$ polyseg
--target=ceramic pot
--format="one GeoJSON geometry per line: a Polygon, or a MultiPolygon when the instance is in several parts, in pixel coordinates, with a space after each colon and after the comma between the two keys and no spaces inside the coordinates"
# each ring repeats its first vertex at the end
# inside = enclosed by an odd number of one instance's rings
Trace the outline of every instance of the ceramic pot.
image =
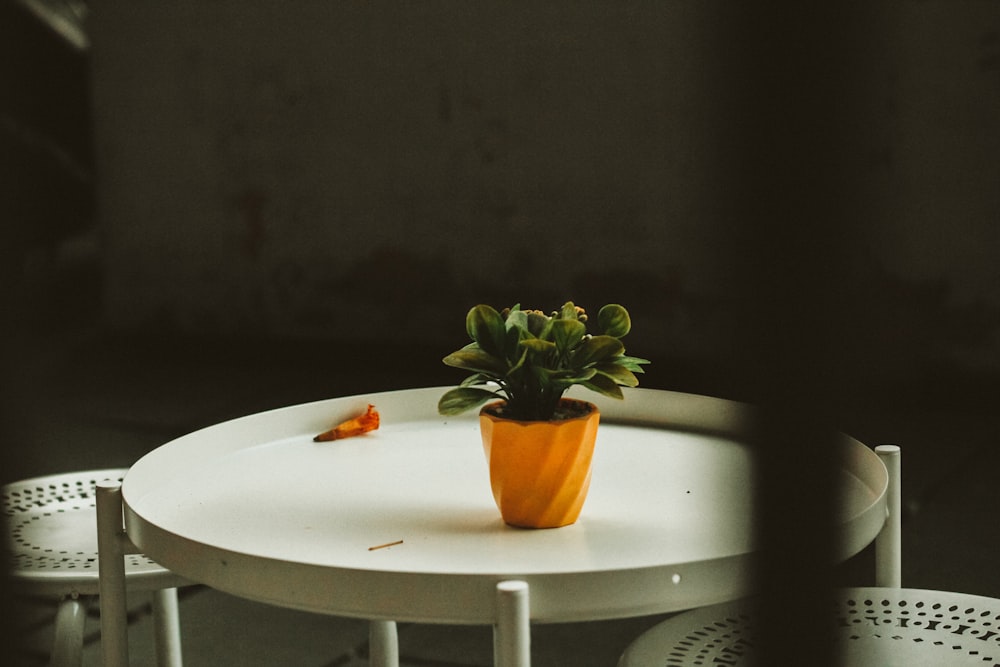
{"type": "Polygon", "coordinates": [[[495,414],[503,402],[489,404],[480,411],[481,433],[494,499],[504,521],[510,525],[528,528],[552,528],[572,524],[577,520],[589,490],[592,459],[599,420],[599,411],[593,403],[565,398],[561,401],[582,410],[579,416],[549,421],[523,421],[504,418],[495,414]]]}

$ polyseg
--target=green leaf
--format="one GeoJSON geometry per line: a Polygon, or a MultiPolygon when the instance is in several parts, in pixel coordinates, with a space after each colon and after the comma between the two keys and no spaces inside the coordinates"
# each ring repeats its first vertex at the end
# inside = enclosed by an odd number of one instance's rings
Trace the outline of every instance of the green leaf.
{"type": "Polygon", "coordinates": [[[645,372],[641,365],[651,363],[649,360],[625,355],[622,355],[614,360],[615,362],[631,371],[635,373],[643,373],[645,372]]]}
{"type": "Polygon", "coordinates": [[[571,301],[567,301],[562,307],[559,314],[559,318],[570,320],[578,320],[578,315],[575,304],[571,301]]]}
{"type": "Polygon", "coordinates": [[[557,319],[552,322],[551,336],[558,349],[561,354],[565,354],[576,347],[586,334],[586,327],[582,322],[575,320],[557,319]]]}
{"type": "Polygon", "coordinates": [[[604,395],[617,399],[623,399],[624,395],[617,383],[605,375],[600,374],[596,374],[591,380],[581,383],[582,386],[604,395]]]}
{"type": "Polygon", "coordinates": [[[516,327],[519,329],[523,329],[527,330],[528,326],[528,314],[522,310],[511,310],[507,315],[507,320],[504,325],[509,329],[512,327],[516,327]]]}
{"type": "Polygon", "coordinates": [[[469,387],[459,387],[447,391],[440,399],[438,405],[438,412],[442,415],[456,415],[479,406],[494,398],[502,398],[502,396],[488,390],[469,387]]]}
{"type": "Polygon", "coordinates": [[[607,335],[591,336],[582,342],[575,352],[571,363],[576,367],[583,367],[589,364],[602,361],[606,359],[620,355],[624,352],[624,345],[617,338],[607,335]]]}
{"type": "Polygon", "coordinates": [[[552,374],[549,379],[550,384],[558,389],[565,389],[573,385],[580,384],[584,384],[595,376],[598,371],[592,367],[579,372],[565,372],[552,374]]]}
{"type": "Polygon", "coordinates": [[[493,380],[492,376],[481,373],[476,373],[469,376],[462,381],[459,386],[465,387],[484,384],[493,380]]]}
{"type": "Polygon", "coordinates": [[[502,355],[505,336],[505,324],[500,314],[491,306],[480,304],[471,309],[467,314],[466,325],[469,336],[478,343],[481,348],[491,354],[498,356],[502,355]]]}
{"type": "Polygon", "coordinates": [[[629,333],[631,326],[630,316],[625,308],[618,304],[607,304],[601,308],[598,314],[598,321],[601,332],[605,334],[619,339],[629,333]]]}
{"type": "Polygon", "coordinates": [[[556,350],[556,344],[550,341],[539,339],[541,338],[525,338],[520,341],[520,345],[534,352],[545,354],[546,353],[556,350]]]}
{"type": "Polygon", "coordinates": [[[616,384],[631,387],[635,387],[639,384],[638,379],[631,371],[615,363],[607,363],[603,364],[599,364],[595,367],[597,372],[613,380],[616,384]]]}
{"type": "Polygon", "coordinates": [[[551,319],[545,315],[538,312],[531,312],[527,314],[527,330],[533,335],[539,338],[548,339],[548,331],[551,326],[551,319]]]}
{"type": "Polygon", "coordinates": [[[481,349],[474,349],[465,348],[450,354],[443,359],[443,363],[447,365],[476,373],[482,373],[491,377],[503,377],[507,371],[507,365],[505,361],[492,355],[481,349]]]}
{"type": "Polygon", "coordinates": [[[523,350],[519,344],[524,332],[516,327],[512,327],[507,329],[505,333],[505,357],[509,365],[515,363],[519,357],[523,355],[523,350]]]}

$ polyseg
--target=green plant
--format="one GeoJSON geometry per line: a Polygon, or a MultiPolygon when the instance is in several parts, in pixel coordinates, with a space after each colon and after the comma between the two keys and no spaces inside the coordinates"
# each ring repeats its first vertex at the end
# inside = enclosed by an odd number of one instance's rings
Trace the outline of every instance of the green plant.
{"type": "Polygon", "coordinates": [[[466,328],[472,342],[442,359],[445,364],[473,373],[457,387],[446,392],[439,401],[438,410],[442,415],[455,415],[479,406],[493,398],[505,399],[504,417],[521,420],[549,420],[553,418],[563,393],[570,387],[577,384],[610,397],[624,398],[620,386],[638,386],[637,374],[649,360],[627,356],[621,339],[631,330],[631,318],[623,305],[607,304],[596,315],[600,334],[592,335],[587,332],[585,310],[568,301],[560,310],[548,315],[536,310],[521,310],[519,304],[500,312],[487,305],[477,305],[467,313],[466,328]]]}

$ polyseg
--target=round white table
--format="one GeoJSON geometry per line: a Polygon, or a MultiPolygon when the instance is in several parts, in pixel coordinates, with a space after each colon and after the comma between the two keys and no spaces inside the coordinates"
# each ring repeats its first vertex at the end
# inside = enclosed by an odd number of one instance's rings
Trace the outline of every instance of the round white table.
{"type": "MultiPolygon", "coordinates": [[[[528,531],[504,525],[493,502],[475,413],[448,418],[437,415],[436,402],[446,388],[427,388],[332,399],[260,413],[205,428],[158,447],[136,463],[126,475],[121,489],[127,537],[144,553],[182,576],[235,595],[288,608],[384,621],[497,624],[497,585],[511,580],[528,583],[531,622],[561,622],[618,618],[694,608],[737,598],[751,593],[753,489],[751,453],[740,440],[749,410],[742,404],[708,397],[646,389],[628,390],[623,402],[584,392],[576,396],[597,402],[602,412],[590,493],[577,524],[557,529],[528,531]],[[327,443],[315,443],[312,436],[364,411],[369,402],[382,414],[379,431],[327,443]]],[[[844,435],[841,559],[852,556],[873,540],[884,522],[887,473],[874,451],[844,435]]]]}

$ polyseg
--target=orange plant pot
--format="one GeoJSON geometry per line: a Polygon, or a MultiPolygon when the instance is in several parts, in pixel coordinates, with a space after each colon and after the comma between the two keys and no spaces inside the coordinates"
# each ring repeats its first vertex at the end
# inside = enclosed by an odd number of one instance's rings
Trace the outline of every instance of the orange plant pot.
{"type": "Polygon", "coordinates": [[[480,412],[481,435],[490,473],[490,479],[494,499],[504,521],[510,525],[529,528],[551,528],[573,524],[578,518],[589,490],[592,459],[599,421],[599,412],[596,406],[588,402],[565,398],[561,401],[589,405],[589,412],[578,417],[549,421],[518,421],[497,416],[491,412],[498,404],[487,405],[480,412]]]}

